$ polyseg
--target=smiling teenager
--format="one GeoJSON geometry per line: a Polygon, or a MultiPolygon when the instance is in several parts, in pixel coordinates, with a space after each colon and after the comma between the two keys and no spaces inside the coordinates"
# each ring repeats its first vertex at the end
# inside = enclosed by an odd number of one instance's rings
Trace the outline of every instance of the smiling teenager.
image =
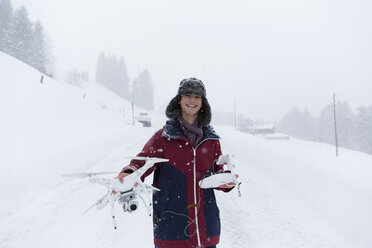
{"type": "MultiPolygon", "coordinates": [[[[205,86],[201,80],[194,78],[189,78],[181,81],[176,95],[167,106],[166,115],[169,119],[163,128],[157,131],[144,146],[142,150],[137,156],[144,157],[156,157],[169,159],[168,162],[157,163],[143,175],[142,180],[154,171],[153,185],[161,190],[153,193],[153,215],[154,243],[156,248],[213,248],[219,243],[220,233],[220,224],[219,211],[213,189],[203,189],[199,187],[199,181],[212,174],[224,173],[223,165],[217,165],[216,162],[222,153],[218,135],[210,124],[211,118],[211,109],[206,96],[205,86]]],[[[122,183],[126,176],[143,166],[145,162],[138,160],[132,160],[128,166],[124,167],[118,176],[122,183]]],[[[233,188],[234,184],[220,185],[215,189],[227,192],[233,188]]]]}

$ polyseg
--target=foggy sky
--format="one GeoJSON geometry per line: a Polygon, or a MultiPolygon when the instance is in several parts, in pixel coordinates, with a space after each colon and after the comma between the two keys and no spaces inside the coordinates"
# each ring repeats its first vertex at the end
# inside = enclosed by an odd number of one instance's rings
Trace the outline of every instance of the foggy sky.
{"type": "Polygon", "coordinates": [[[28,9],[31,21],[40,19],[49,35],[56,60],[57,75],[62,76],[64,71],[72,68],[89,73],[90,78],[94,79],[96,63],[100,52],[123,56],[128,67],[130,79],[134,79],[142,69],[147,68],[152,76],[155,90],[155,103],[157,108],[163,107],[176,93],[179,81],[187,77],[199,77],[207,86],[207,96],[214,110],[225,111],[232,111],[235,100],[238,112],[252,118],[264,118],[268,120],[274,120],[280,117],[293,107],[307,108],[313,115],[317,116],[321,108],[331,102],[333,92],[341,100],[347,100],[353,107],[372,104],[372,18],[370,14],[372,10],[372,3],[367,0],[284,0],[280,1],[272,0],[190,0],[186,1],[168,0],[138,0],[134,1],[94,0],[11,0],[15,8],[22,4],[28,9]]]}

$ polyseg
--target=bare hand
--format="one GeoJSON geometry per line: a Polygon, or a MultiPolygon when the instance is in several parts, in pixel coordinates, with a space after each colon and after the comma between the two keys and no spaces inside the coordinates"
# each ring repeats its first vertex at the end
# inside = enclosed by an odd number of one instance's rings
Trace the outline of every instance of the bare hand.
{"type": "Polygon", "coordinates": [[[118,178],[120,182],[123,183],[124,182],[124,178],[129,175],[131,174],[129,173],[120,173],[116,178],[117,180],[118,178]]]}
{"type": "MultiPolygon", "coordinates": [[[[237,184],[235,183],[228,183],[226,184],[221,185],[217,188],[228,189],[232,188],[237,184]]],[[[235,177],[237,178],[240,176],[237,174],[235,174],[235,177]]]]}
{"type": "MultiPolygon", "coordinates": [[[[129,173],[119,173],[119,174],[116,178],[117,180],[118,178],[120,182],[123,183],[124,182],[124,178],[129,175],[131,174],[129,173]]],[[[116,194],[116,190],[115,192],[113,189],[112,194],[116,194]]]]}

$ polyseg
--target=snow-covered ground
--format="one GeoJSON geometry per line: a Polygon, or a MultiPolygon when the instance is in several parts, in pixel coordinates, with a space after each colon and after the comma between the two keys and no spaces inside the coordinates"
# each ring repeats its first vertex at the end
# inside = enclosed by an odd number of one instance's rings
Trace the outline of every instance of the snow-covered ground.
{"type": "MultiPolygon", "coordinates": [[[[130,214],[117,212],[118,230],[113,229],[108,209],[88,211],[85,215],[80,214],[105,193],[106,189],[98,185],[89,184],[86,180],[62,178],[61,174],[85,171],[118,171],[129,162],[125,157],[136,155],[150,136],[164,124],[165,117],[152,112],[154,126],[150,128],[143,128],[141,124],[131,125],[131,105],[96,84],[88,84],[81,89],[46,77],[40,84],[41,73],[0,52],[0,247],[128,247],[152,247],[152,223],[143,206],[137,211],[130,214]]],[[[222,148],[225,153],[235,154],[238,173],[242,182],[240,199],[236,189],[229,193],[216,192],[221,213],[222,225],[221,244],[217,247],[298,248],[326,248],[330,247],[353,248],[363,248],[372,247],[372,156],[341,148],[339,157],[335,157],[333,147],[325,144],[303,141],[291,138],[287,140],[269,140],[262,137],[236,132],[229,126],[215,126],[222,139],[222,148]]]]}

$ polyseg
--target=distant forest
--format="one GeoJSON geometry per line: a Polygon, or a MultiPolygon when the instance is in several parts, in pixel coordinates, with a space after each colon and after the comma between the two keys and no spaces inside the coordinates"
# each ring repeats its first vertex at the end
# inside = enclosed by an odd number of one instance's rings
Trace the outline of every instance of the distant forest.
{"type": "MultiPolygon", "coordinates": [[[[0,0],[0,51],[5,53],[29,65],[47,75],[53,78],[53,63],[54,57],[51,53],[50,44],[42,24],[39,20],[32,22],[29,18],[27,9],[23,6],[14,10],[10,0],[0,0]]],[[[96,71],[96,82],[104,86],[124,99],[135,103],[136,106],[141,107],[147,110],[154,110],[154,92],[152,80],[150,74],[147,69],[142,70],[131,82],[127,71],[126,65],[122,57],[118,58],[115,55],[107,56],[102,52],[98,59],[96,71]]],[[[89,77],[87,72],[80,72],[75,69],[71,69],[66,75],[65,81],[79,87],[85,82],[89,82],[89,77]]]]}
{"type": "MultiPolygon", "coordinates": [[[[335,137],[334,112],[333,104],[329,104],[323,108],[318,117],[312,116],[307,109],[300,110],[299,108],[294,108],[278,121],[274,124],[274,131],[286,134],[300,139],[325,143],[335,145],[335,137]]],[[[372,105],[365,107],[359,107],[355,114],[351,109],[348,101],[338,101],[335,105],[338,146],[367,153],[372,154],[372,105]]],[[[268,123],[264,120],[253,120],[240,114],[237,118],[237,127],[240,131],[249,132],[250,128],[256,126],[262,126],[268,123]]],[[[235,117],[233,112],[225,113],[215,112],[214,117],[214,123],[226,125],[234,125],[234,121],[235,117]]]]}
{"type": "Polygon", "coordinates": [[[118,58],[116,55],[112,55],[108,56],[102,52],[99,57],[97,62],[96,73],[96,82],[104,86],[111,91],[115,93],[124,99],[134,103],[137,106],[143,108],[147,110],[154,110],[154,92],[153,83],[149,71],[146,69],[143,70],[132,80],[130,88],[130,80],[127,69],[126,64],[123,57],[118,58]]]}
{"type": "MultiPolygon", "coordinates": [[[[290,111],[277,123],[276,128],[277,131],[288,134],[295,137],[307,140],[322,142],[334,145],[335,141],[334,112],[333,103],[323,108],[318,118],[312,117],[306,109],[302,111],[297,108],[295,108],[290,111]]],[[[339,146],[372,154],[372,106],[364,107],[359,108],[356,113],[353,113],[348,103],[349,102],[338,102],[335,106],[336,114],[336,120],[338,143],[339,146]]]]}
{"type": "Polygon", "coordinates": [[[44,28],[42,24],[38,19],[35,23],[29,20],[27,9],[23,6],[13,11],[13,8],[10,0],[0,0],[0,51],[14,57],[38,70],[46,75],[53,76],[52,70],[53,57],[50,51],[50,45],[47,40],[44,28]]]}
{"type": "MultiPolygon", "coordinates": [[[[130,79],[126,64],[122,56],[118,57],[117,55],[106,55],[105,53],[101,52],[98,58],[96,67],[95,80],[98,83],[127,101],[132,102],[138,107],[148,110],[154,110],[154,91],[153,84],[150,73],[147,69],[142,70],[134,79],[130,79]]],[[[84,83],[89,82],[89,77],[87,72],[81,72],[75,69],[71,69],[66,75],[65,81],[78,87],[82,87],[84,83]]]]}

